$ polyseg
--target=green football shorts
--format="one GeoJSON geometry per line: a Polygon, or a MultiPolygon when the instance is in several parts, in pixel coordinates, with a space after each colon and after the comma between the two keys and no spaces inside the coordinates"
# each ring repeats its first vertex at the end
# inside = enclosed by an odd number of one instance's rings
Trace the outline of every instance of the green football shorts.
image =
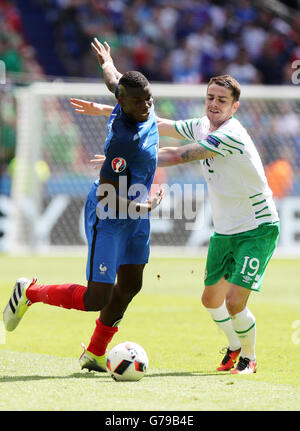
{"type": "Polygon", "coordinates": [[[279,238],[280,226],[279,222],[273,223],[265,223],[253,230],[231,235],[224,235],[215,233],[211,236],[207,258],[205,274],[205,286],[209,286],[215,284],[224,276],[230,282],[254,291],[259,291],[262,283],[266,267],[276,247],[279,238]]]}

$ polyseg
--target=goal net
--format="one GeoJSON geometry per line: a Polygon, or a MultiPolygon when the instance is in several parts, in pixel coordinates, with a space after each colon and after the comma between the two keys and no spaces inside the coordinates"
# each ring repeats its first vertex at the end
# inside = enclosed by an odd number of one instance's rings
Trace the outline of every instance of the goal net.
{"type": "MultiPolygon", "coordinates": [[[[106,117],[93,117],[76,113],[69,103],[69,98],[73,97],[108,104],[115,104],[115,100],[104,84],[57,83],[35,83],[27,87],[17,89],[15,93],[17,105],[17,145],[11,193],[12,202],[9,227],[6,244],[6,251],[15,252],[26,250],[37,252],[56,250],[60,248],[72,250],[85,247],[83,216],[85,197],[98,174],[88,162],[96,154],[102,154],[106,137],[106,117]]],[[[271,87],[255,86],[243,86],[241,104],[235,115],[249,131],[259,151],[273,187],[282,221],[281,246],[296,248],[300,243],[300,207],[299,200],[300,160],[300,95],[296,86],[271,87]]],[[[158,247],[162,250],[197,250],[207,246],[209,237],[213,230],[206,190],[199,161],[188,164],[157,170],[155,182],[168,184],[169,191],[163,200],[160,208],[153,216],[151,241],[153,249],[158,247]]],[[[204,115],[206,85],[153,84],[152,88],[157,116],[173,119],[187,119],[204,115]]],[[[184,142],[164,137],[160,139],[160,146],[180,145],[184,142]]]]}

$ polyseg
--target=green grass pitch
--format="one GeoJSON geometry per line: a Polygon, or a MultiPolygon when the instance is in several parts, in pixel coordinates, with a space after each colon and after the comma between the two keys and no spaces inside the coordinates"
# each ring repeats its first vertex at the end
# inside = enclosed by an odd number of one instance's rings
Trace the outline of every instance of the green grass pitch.
{"type": "MultiPolygon", "coordinates": [[[[5,333],[0,319],[0,410],[39,410],[56,411],[60,410],[145,411],[193,411],[300,410],[300,382],[299,378],[300,332],[300,260],[272,259],[266,273],[261,293],[252,293],[248,306],[255,314],[257,322],[257,352],[258,369],[256,375],[244,376],[233,376],[227,373],[219,373],[214,370],[223,357],[218,351],[226,345],[225,338],[211,320],[200,301],[203,284],[204,260],[195,258],[152,258],[145,270],[143,290],[133,300],[110,347],[120,342],[129,340],[141,344],[149,355],[149,369],[145,377],[139,382],[115,382],[108,375],[80,370],[78,359],[81,353],[81,342],[88,343],[98,314],[63,309],[42,304],[33,304],[14,333],[5,333]]],[[[9,297],[15,279],[21,276],[30,277],[36,275],[41,283],[72,282],[85,283],[85,259],[77,257],[12,257],[0,256],[0,305],[3,311],[9,297]]]]}

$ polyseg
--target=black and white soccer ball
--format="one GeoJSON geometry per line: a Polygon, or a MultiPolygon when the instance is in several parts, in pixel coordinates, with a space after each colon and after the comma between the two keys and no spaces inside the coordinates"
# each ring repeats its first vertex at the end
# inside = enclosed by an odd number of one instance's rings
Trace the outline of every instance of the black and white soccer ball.
{"type": "Polygon", "coordinates": [[[114,380],[119,381],[138,381],[142,379],[146,372],[149,364],[148,358],[146,353],[144,349],[139,345],[133,342],[127,341],[114,346],[110,351],[107,356],[106,363],[106,367],[108,372],[114,380]]]}

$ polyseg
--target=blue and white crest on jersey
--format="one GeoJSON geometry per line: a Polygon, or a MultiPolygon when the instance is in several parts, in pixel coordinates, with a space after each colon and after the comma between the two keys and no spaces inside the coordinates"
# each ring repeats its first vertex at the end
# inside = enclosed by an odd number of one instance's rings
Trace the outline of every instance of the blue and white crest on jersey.
{"type": "Polygon", "coordinates": [[[207,136],[206,140],[207,142],[215,147],[218,147],[220,145],[220,141],[218,139],[211,135],[207,136]]]}

